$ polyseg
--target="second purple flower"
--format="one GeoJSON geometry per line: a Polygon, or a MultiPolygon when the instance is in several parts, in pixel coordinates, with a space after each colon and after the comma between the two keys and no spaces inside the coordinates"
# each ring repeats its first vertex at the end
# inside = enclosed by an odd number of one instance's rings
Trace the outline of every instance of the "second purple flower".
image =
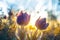
{"type": "Polygon", "coordinates": [[[41,18],[39,17],[36,21],[36,23],[35,24],[38,29],[43,30],[47,28],[49,24],[47,23],[46,22],[46,18],[39,19],[41,18]]]}

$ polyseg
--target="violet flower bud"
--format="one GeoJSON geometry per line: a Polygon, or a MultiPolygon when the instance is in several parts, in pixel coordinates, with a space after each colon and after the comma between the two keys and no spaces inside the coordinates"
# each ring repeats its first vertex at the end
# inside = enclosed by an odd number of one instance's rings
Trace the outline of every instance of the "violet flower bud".
{"type": "Polygon", "coordinates": [[[8,17],[6,15],[2,18],[6,19],[8,17]]]}

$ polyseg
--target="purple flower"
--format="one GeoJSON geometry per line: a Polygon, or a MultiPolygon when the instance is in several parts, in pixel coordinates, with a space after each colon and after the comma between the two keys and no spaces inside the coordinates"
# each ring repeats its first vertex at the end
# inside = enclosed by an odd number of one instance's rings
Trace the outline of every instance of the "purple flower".
{"type": "Polygon", "coordinates": [[[20,25],[27,25],[29,23],[30,19],[30,15],[26,14],[28,13],[23,13],[22,10],[17,17],[17,23],[20,25]]]}
{"type": "Polygon", "coordinates": [[[8,17],[6,15],[2,18],[6,19],[8,17]]]}
{"type": "Polygon", "coordinates": [[[10,10],[8,14],[10,16],[14,15],[13,14],[11,10],[10,10]]]}
{"type": "Polygon", "coordinates": [[[39,17],[36,21],[35,25],[36,25],[37,28],[43,30],[47,28],[49,24],[47,23],[46,22],[46,18],[39,19],[41,18],[39,17]]]}

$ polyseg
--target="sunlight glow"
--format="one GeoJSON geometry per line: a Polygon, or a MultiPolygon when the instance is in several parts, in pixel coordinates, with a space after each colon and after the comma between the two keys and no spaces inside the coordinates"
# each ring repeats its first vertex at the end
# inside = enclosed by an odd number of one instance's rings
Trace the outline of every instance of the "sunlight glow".
{"type": "Polygon", "coordinates": [[[36,20],[40,17],[41,18],[47,18],[48,16],[47,12],[46,11],[42,11],[38,13],[34,12],[31,13],[30,23],[31,25],[35,25],[36,20]]]}
{"type": "Polygon", "coordinates": [[[4,15],[8,16],[7,11],[7,7],[6,3],[0,2],[0,7],[2,8],[1,13],[2,15],[2,11],[4,15]]]}

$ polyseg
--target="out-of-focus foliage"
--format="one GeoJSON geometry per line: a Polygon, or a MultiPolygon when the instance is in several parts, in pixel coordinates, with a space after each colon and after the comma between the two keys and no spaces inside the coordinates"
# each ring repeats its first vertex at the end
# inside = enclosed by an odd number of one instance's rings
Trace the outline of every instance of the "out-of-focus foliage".
{"type": "MultiPolygon", "coordinates": [[[[17,24],[16,20],[16,16],[13,14],[10,18],[12,19],[9,19],[9,17],[5,18],[7,19],[1,18],[0,19],[0,40],[40,40],[39,37],[40,39],[41,33],[42,31],[43,33],[41,40],[56,40],[60,40],[60,25],[59,21],[55,20],[56,19],[52,20],[48,19],[44,21],[47,22],[48,20],[49,25],[45,30],[41,30],[39,29],[34,25],[27,24],[26,26],[22,26],[17,24]],[[20,27],[25,27],[23,29],[20,27]],[[12,22],[11,24],[9,23],[12,22]]],[[[39,22],[40,22],[40,21],[39,20],[39,22]]],[[[42,25],[42,24],[41,23],[41,25],[42,25]]]]}

